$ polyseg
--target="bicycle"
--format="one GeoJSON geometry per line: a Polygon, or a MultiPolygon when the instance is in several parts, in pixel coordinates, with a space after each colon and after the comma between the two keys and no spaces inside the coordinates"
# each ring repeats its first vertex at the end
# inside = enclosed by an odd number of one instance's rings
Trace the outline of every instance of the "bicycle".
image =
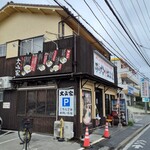
{"type": "Polygon", "coordinates": [[[31,129],[31,125],[32,125],[31,121],[28,117],[28,119],[24,119],[22,122],[21,128],[18,130],[18,134],[19,138],[20,139],[22,143],[19,144],[25,144],[25,150],[27,150],[28,145],[31,139],[31,137],[32,133],[30,129],[31,129]]]}

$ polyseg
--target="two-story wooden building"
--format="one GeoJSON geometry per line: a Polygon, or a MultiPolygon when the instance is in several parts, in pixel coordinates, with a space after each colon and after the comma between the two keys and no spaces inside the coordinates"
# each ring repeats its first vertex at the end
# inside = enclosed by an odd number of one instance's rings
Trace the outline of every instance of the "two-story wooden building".
{"type": "Polygon", "coordinates": [[[0,92],[0,115],[3,119],[3,128],[17,130],[21,119],[29,116],[33,118],[33,130],[39,132],[47,132],[53,134],[54,130],[54,121],[59,120],[62,118],[66,121],[73,122],[74,128],[74,137],[79,138],[85,133],[84,128],[87,124],[91,129],[95,127],[96,114],[99,113],[101,120],[101,124],[103,124],[103,117],[110,113],[111,109],[111,100],[115,98],[118,87],[117,84],[117,71],[115,66],[110,61],[110,53],[103,47],[102,43],[91,34],[68,9],[56,6],[42,5],[16,4],[18,3],[9,3],[0,10],[0,92]]]}

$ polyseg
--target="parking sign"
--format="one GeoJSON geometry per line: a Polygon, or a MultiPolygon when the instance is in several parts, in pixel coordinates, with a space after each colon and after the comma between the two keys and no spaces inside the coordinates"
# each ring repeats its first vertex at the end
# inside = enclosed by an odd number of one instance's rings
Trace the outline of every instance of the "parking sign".
{"type": "Polygon", "coordinates": [[[63,97],[62,100],[62,106],[65,107],[70,107],[70,97],[65,97],[67,98],[63,97]]]}
{"type": "Polygon", "coordinates": [[[68,90],[59,90],[59,116],[74,116],[74,89],[70,89],[68,90]]]}

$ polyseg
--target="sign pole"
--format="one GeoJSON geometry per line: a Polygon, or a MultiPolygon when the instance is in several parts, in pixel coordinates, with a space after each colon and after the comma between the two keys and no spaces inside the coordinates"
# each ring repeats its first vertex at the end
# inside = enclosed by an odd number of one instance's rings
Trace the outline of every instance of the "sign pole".
{"type": "Polygon", "coordinates": [[[147,102],[145,102],[145,113],[147,113],[147,102]]]}

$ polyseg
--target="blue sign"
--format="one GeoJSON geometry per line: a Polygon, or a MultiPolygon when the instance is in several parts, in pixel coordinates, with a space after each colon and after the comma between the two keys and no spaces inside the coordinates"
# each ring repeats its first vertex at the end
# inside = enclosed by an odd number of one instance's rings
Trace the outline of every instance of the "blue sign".
{"type": "Polygon", "coordinates": [[[75,101],[74,96],[74,89],[60,89],[59,92],[59,116],[74,116],[74,109],[75,105],[73,104],[75,104],[74,99],[75,101]]]}
{"type": "Polygon", "coordinates": [[[70,107],[70,97],[63,97],[62,100],[62,106],[65,107],[70,107]]]}
{"type": "Polygon", "coordinates": [[[133,88],[128,86],[128,94],[131,95],[134,93],[134,89],[133,88]]]}
{"type": "Polygon", "coordinates": [[[142,97],[142,102],[149,102],[150,100],[149,98],[145,97],[143,99],[142,97]]]}

